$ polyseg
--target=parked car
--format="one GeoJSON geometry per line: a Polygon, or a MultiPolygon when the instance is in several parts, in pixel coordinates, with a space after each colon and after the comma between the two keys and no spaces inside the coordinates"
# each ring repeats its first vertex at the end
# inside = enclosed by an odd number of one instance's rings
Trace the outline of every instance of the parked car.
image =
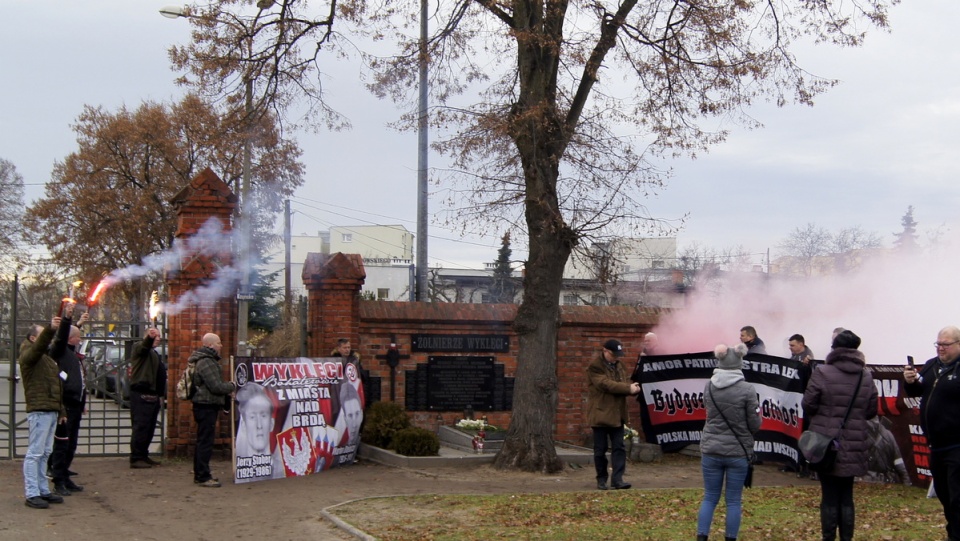
{"type": "Polygon", "coordinates": [[[85,375],[85,382],[88,392],[99,398],[109,398],[114,400],[123,407],[128,407],[130,395],[129,378],[127,369],[128,363],[125,344],[121,341],[107,340],[88,340],[81,347],[80,352],[84,355],[85,375]]]}

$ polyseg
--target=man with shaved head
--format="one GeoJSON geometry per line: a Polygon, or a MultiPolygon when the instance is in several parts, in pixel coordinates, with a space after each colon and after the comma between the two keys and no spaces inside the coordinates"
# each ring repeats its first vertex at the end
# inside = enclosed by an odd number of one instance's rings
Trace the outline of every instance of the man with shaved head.
{"type": "Polygon", "coordinates": [[[960,356],[960,329],[954,326],[948,326],[939,331],[935,344],[937,355],[929,360],[918,371],[912,364],[904,368],[907,396],[920,396],[920,421],[930,449],[930,469],[936,494],[944,510],[948,540],[960,541],[960,413],[960,371],[957,360],[960,356]]]}
{"type": "Polygon", "coordinates": [[[228,396],[236,390],[236,385],[229,381],[224,381],[220,364],[222,344],[217,334],[210,333],[203,335],[201,347],[191,354],[187,364],[194,363],[194,383],[197,390],[192,399],[194,418],[197,424],[197,440],[194,459],[194,483],[202,487],[221,487],[219,480],[212,476],[209,463],[212,456],[215,434],[216,422],[228,396]]]}

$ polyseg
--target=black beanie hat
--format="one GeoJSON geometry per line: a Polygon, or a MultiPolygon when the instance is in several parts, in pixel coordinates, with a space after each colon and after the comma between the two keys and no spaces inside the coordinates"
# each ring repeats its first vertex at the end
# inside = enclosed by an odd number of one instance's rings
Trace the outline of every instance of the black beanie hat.
{"type": "Polygon", "coordinates": [[[861,343],[861,339],[851,331],[845,329],[834,338],[831,347],[832,349],[841,348],[857,349],[861,343]]]}

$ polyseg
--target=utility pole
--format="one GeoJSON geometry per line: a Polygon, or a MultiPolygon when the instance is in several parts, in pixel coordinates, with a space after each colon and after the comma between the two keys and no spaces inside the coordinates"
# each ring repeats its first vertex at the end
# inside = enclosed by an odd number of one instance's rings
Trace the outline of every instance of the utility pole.
{"type": "Polygon", "coordinates": [[[291,246],[292,245],[290,199],[286,199],[284,207],[284,247],[285,251],[284,268],[284,323],[289,323],[292,313],[291,258],[291,246]]]}
{"type": "Polygon", "coordinates": [[[421,0],[419,59],[419,107],[418,130],[418,196],[417,211],[416,300],[427,301],[428,243],[428,119],[427,113],[428,101],[428,89],[427,68],[428,64],[427,49],[428,28],[427,21],[428,12],[427,7],[428,0],[421,0]]]}

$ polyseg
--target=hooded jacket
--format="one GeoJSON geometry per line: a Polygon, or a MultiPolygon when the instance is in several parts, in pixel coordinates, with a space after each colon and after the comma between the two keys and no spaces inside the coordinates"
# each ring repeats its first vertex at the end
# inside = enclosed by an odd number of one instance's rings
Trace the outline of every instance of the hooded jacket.
{"type": "Polygon", "coordinates": [[[623,365],[618,358],[614,363],[607,363],[601,350],[594,357],[587,369],[588,387],[587,408],[587,424],[592,427],[620,427],[628,422],[626,399],[631,393],[631,383],[627,378],[623,365]]]}
{"type": "Polygon", "coordinates": [[[701,437],[700,447],[702,454],[730,457],[744,457],[746,451],[748,459],[753,455],[754,435],[760,428],[761,424],[757,394],[754,386],[746,381],[741,370],[716,369],[704,390],[704,400],[707,417],[701,437]]]}
{"type": "Polygon", "coordinates": [[[21,370],[27,412],[44,411],[58,412],[59,417],[64,417],[66,413],[62,406],[61,391],[61,386],[58,367],[55,361],[47,354],[48,348],[54,336],[54,330],[48,327],[41,332],[33,343],[25,339],[20,347],[18,362],[21,370]]]}
{"type": "Polygon", "coordinates": [[[832,475],[839,477],[864,476],[867,471],[869,445],[867,421],[877,415],[878,394],[870,372],[865,370],[865,358],[862,352],[851,348],[835,348],[826,356],[825,363],[814,371],[803,397],[802,405],[805,417],[810,417],[809,430],[839,438],[840,446],[832,475]],[[856,389],[857,380],[862,372],[862,379],[848,419],[840,433],[840,426],[856,389]]]}
{"type": "Polygon", "coordinates": [[[228,381],[224,381],[221,374],[220,357],[214,349],[204,346],[193,352],[187,362],[195,364],[194,381],[196,392],[192,399],[193,404],[224,406],[225,402],[224,397],[228,395],[235,390],[234,384],[228,381]]]}

